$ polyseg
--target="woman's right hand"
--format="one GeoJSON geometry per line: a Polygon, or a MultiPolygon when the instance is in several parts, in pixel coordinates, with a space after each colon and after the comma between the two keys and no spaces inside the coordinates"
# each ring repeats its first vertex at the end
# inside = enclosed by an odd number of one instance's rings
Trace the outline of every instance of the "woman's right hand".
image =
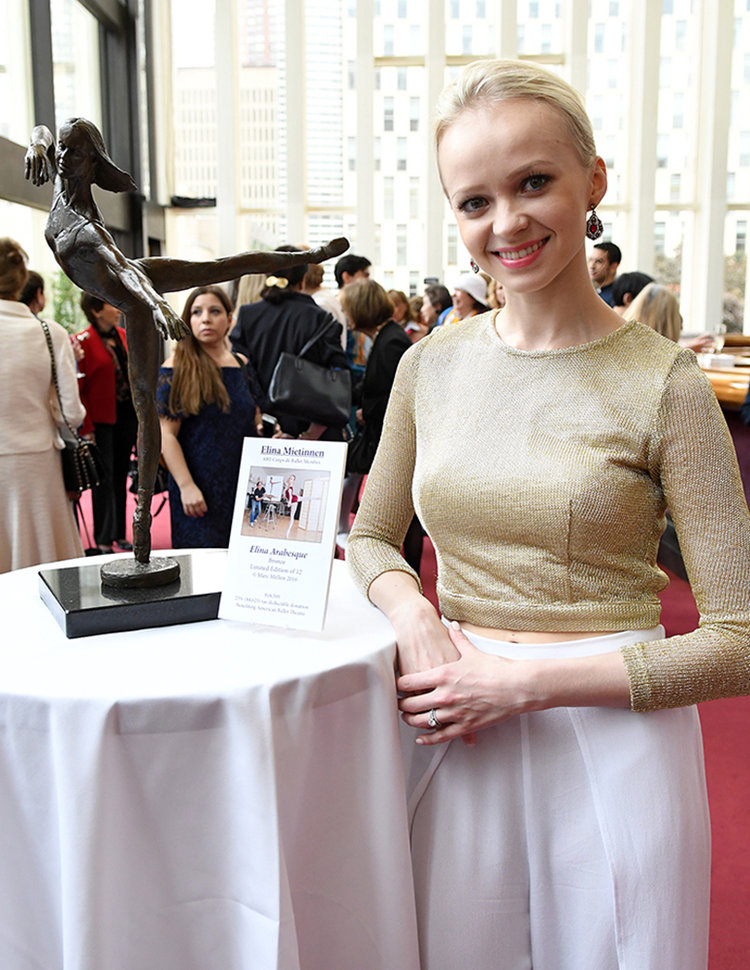
{"type": "Polygon", "coordinates": [[[446,628],[432,604],[418,593],[419,599],[410,604],[406,602],[392,610],[389,617],[396,633],[398,665],[399,672],[403,675],[436,667],[459,659],[460,654],[452,642],[446,628]]]}
{"type": "Polygon", "coordinates": [[[381,574],[371,583],[368,593],[369,599],[388,617],[396,633],[399,671],[403,674],[426,670],[459,659],[459,652],[452,642],[434,606],[421,593],[414,577],[404,571],[392,570],[381,574]]]}
{"type": "Polygon", "coordinates": [[[186,515],[190,517],[201,517],[205,515],[207,510],[207,506],[202,493],[198,486],[192,482],[180,489],[180,493],[183,509],[186,515]]]}
{"type": "MultiPolygon", "coordinates": [[[[390,621],[396,634],[398,671],[401,676],[434,668],[460,659],[460,652],[453,642],[435,607],[422,595],[414,578],[405,572],[394,569],[381,574],[371,583],[368,593],[371,602],[384,612],[390,621]]],[[[461,738],[466,745],[473,745],[476,741],[476,734],[470,731],[461,738]]]]}

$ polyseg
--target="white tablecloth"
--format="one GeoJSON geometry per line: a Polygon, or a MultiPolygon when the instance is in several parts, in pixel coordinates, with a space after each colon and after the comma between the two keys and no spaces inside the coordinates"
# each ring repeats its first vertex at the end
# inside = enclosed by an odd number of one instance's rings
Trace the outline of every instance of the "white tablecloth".
{"type": "MultiPolygon", "coordinates": [[[[335,562],[326,627],[322,634],[303,634],[221,620],[67,640],[38,596],[37,567],[0,576],[0,602],[3,633],[0,648],[0,970],[416,970],[418,965],[403,781],[393,678],[393,633],[389,624],[353,587],[343,565],[335,562]]],[[[199,553],[215,557],[217,570],[224,569],[224,552],[199,553]]]]}

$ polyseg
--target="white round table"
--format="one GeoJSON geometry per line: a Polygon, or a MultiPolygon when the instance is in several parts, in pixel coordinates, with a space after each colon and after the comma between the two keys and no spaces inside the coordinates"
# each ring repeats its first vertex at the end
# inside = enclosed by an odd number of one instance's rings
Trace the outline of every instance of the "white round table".
{"type": "MultiPolygon", "coordinates": [[[[38,566],[0,576],[4,632],[0,658],[0,968],[10,970],[418,970],[403,774],[393,676],[394,634],[387,620],[355,590],[343,563],[334,563],[326,627],[319,635],[217,620],[67,640],[38,595],[38,566]]],[[[196,552],[203,567],[223,569],[225,551],[196,552]]]]}

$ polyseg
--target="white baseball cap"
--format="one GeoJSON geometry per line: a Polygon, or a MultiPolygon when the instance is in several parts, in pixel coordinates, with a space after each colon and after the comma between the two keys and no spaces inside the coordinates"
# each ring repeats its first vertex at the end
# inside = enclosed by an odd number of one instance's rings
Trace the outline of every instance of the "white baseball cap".
{"type": "Polygon", "coordinates": [[[481,276],[473,274],[463,274],[455,284],[454,289],[459,289],[464,291],[470,295],[474,300],[487,307],[487,289],[485,281],[481,276]]]}

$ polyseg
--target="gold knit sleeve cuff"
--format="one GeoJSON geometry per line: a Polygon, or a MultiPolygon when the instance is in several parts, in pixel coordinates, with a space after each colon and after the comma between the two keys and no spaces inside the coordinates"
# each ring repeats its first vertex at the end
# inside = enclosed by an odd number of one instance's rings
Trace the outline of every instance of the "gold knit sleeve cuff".
{"type": "Polygon", "coordinates": [[[653,704],[648,665],[643,654],[644,643],[636,643],[623,648],[622,653],[630,686],[630,707],[635,712],[645,712],[652,709],[653,704]]]}

